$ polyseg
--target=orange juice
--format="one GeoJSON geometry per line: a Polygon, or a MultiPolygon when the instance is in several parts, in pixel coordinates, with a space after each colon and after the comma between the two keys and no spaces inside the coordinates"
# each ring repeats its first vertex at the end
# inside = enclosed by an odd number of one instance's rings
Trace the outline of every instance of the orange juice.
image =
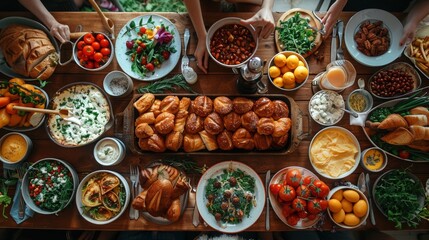
{"type": "Polygon", "coordinates": [[[331,85],[337,88],[340,88],[344,86],[346,81],[346,75],[344,71],[341,67],[335,66],[337,67],[333,67],[328,70],[326,76],[327,79],[331,85]]]}

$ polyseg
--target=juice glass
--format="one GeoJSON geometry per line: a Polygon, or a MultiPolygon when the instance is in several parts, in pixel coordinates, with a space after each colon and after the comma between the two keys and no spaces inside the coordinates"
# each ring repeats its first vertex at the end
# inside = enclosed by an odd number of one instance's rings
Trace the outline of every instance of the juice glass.
{"type": "Polygon", "coordinates": [[[356,71],[352,64],[347,60],[337,60],[327,65],[326,70],[320,77],[318,83],[320,88],[340,92],[349,87],[353,85],[356,77],[356,71]]]}

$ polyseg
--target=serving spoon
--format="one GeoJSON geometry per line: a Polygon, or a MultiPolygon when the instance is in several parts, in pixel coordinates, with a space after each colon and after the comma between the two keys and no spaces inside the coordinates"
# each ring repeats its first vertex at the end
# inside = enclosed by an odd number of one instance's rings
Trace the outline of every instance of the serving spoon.
{"type": "Polygon", "coordinates": [[[50,114],[56,114],[60,116],[63,120],[67,121],[72,122],[80,126],[81,125],[82,125],[81,121],[77,118],[71,115],[70,111],[66,108],[54,110],[50,109],[33,108],[29,107],[18,106],[14,106],[13,109],[18,110],[29,112],[36,112],[50,114]]]}

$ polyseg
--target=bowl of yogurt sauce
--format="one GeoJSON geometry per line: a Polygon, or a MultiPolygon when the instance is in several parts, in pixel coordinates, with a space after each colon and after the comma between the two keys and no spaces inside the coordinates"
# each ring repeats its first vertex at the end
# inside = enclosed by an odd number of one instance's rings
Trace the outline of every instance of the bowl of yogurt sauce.
{"type": "Polygon", "coordinates": [[[105,137],[97,142],[95,146],[93,151],[94,157],[99,164],[105,166],[111,166],[119,164],[124,158],[125,156],[126,151],[125,144],[120,140],[116,138],[110,137],[105,137]]]}
{"type": "Polygon", "coordinates": [[[4,164],[9,165],[14,165],[18,164],[24,160],[28,157],[31,151],[33,145],[31,139],[27,135],[17,132],[10,132],[1,137],[0,142],[0,159],[4,164]]]}

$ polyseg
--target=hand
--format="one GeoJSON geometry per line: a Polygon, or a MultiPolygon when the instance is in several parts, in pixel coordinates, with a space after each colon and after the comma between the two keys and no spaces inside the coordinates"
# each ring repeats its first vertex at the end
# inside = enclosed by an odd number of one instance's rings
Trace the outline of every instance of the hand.
{"type": "Polygon", "coordinates": [[[62,43],[70,39],[70,31],[68,25],[65,25],[57,22],[53,24],[50,29],[50,33],[62,43]]]}
{"type": "Polygon", "coordinates": [[[274,19],[271,10],[267,8],[262,8],[252,17],[246,20],[243,20],[242,23],[247,24],[251,24],[256,28],[258,36],[264,38],[264,39],[268,38],[273,31],[275,26],[274,23],[274,19]]]}
{"type": "Polygon", "coordinates": [[[198,43],[196,49],[194,53],[194,55],[196,58],[198,67],[205,73],[207,74],[208,64],[209,57],[208,52],[205,45],[206,37],[205,37],[201,39],[198,39],[198,43]]]}
{"type": "Polygon", "coordinates": [[[414,39],[415,33],[415,29],[417,28],[416,23],[412,22],[414,21],[410,21],[406,23],[403,30],[403,34],[401,40],[400,39],[400,44],[401,46],[405,44],[409,43],[414,39]]]}
{"type": "Polygon", "coordinates": [[[333,3],[329,9],[328,9],[327,13],[323,16],[322,20],[322,24],[326,25],[325,26],[326,33],[324,36],[325,38],[329,36],[332,32],[333,28],[337,21],[347,1],[343,1],[337,0],[334,4],[333,3]]]}

